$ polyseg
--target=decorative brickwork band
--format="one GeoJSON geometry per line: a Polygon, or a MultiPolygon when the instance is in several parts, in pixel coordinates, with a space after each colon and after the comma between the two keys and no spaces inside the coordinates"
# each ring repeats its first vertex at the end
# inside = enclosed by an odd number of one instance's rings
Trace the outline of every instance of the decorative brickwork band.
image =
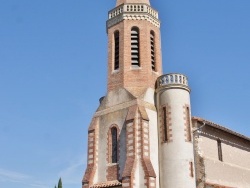
{"type": "Polygon", "coordinates": [[[129,188],[136,187],[138,182],[134,182],[135,176],[135,171],[138,165],[142,165],[144,173],[144,183],[145,187],[150,188],[154,188],[156,175],[152,164],[150,159],[149,126],[149,122],[147,113],[144,107],[135,105],[135,106],[130,107],[126,120],[127,144],[127,156],[125,168],[123,174],[123,187],[131,187],[129,188]]]}
{"type": "Polygon", "coordinates": [[[187,104],[183,106],[184,119],[185,123],[184,125],[185,135],[185,139],[186,137],[185,141],[187,142],[191,142],[192,141],[191,128],[191,122],[190,109],[189,104],[188,106],[187,104]]]}
{"type": "Polygon", "coordinates": [[[127,115],[126,122],[126,142],[127,154],[126,163],[123,173],[123,180],[125,177],[127,182],[127,178],[131,176],[131,174],[134,162],[135,152],[134,154],[135,149],[134,134],[134,128],[133,123],[137,107],[135,106],[131,106],[133,107],[130,107],[127,115]]]}
{"type": "Polygon", "coordinates": [[[96,163],[98,159],[98,148],[96,147],[98,144],[98,133],[97,135],[98,129],[98,122],[99,122],[97,118],[93,118],[91,123],[89,127],[88,136],[88,158],[87,162],[88,162],[86,171],[82,181],[82,187],[84,188],[88,188],[93,184],[93,180],[96,170],[96,163]]]}
{"type": "Polygon", "coordinates": [[[171,142],[173,141],[172,135],[172,131],[171,114],[171,108],[168,104],[166,105],[161,107],[160,116],[160,134],[162,142],[162,143],[171,142]]]}

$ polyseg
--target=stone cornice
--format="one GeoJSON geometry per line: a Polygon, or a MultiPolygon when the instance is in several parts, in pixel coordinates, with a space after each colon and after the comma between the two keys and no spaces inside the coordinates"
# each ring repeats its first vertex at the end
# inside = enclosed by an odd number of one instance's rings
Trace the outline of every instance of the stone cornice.
{"type": "Polygon", "coordinates": [[[95,117],[101,116],[107,114],[120,110],[127,108],[134,105],[142,106],[153,111],[156,111],[156,107],[152,104],[148,102],[142,100],[137,99],[127,102],[119,104],[116,105],[102,110],[96,112],[94,116],[95,117]]]}
{"type": "Polygon", "coordinates": [[[169,73],[171,74],[166,74],[159,77],[158,78],[156,82],[156,92],[157,92],[162,89],[175,88],[181,88],[186,90],[190,92],[190,90],[188,86],[188,80],[186,76],[182,74],[176,73],[169,73]]]}
{"type": "Polygon", "coordinates": [[[108,15],[109,18],[107,22],[107,29],[115,25],[124,20],[146,20],[148,21],[157,27],[160,27],[160,22],[158,18],[158,12],[150,7],[149,5],[145,4],[123,4],[109,11],[108,15]]]}

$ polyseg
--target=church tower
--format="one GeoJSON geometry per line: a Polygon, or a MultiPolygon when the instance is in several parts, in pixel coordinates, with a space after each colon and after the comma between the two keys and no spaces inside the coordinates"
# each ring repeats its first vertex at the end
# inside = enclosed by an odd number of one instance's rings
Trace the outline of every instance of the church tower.
{"type": "Polygon", "coordinates": [[[159,188],[159,182],[157,177],[159,177],[158,154],[157,112],[154,99],[156,79],[162,74],[162,69],[160,39],[160,23],[158,19],[158,12],[151,7],[149,0],[117,0],[115,8],[108,12],[108,19],[106,24],[108,37],[108,79],[107,92],[106,96],[100,99],[100,104],[94,115],[88,130],[88,162],[82,183],[83,188],[107,187],[142,188],[159,188]]]}
{"type": "Polygon", "coordinates": [[[108,47],[108,75],[107,94],[100,99],[100,104],[94,115],[88,130],[88,158],[87,168],[84,175],[82,183],[82,188],[97,188],[101,187],[126,188],[195,188],[194,167],[194,156],[192,143],[189,86],[188,88],[186,76],[179,74],[172,74],[162,75],[161,49],[160,38],[160,23],[158,19],[158,12],[151,7],[149,0],[117,0],[115,8],[109,11],[107,23],[108,47]]]}

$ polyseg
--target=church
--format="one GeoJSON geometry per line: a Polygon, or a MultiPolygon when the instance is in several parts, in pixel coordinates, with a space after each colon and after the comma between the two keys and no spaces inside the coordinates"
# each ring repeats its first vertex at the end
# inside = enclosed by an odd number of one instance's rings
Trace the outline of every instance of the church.
{"type": "Polygon", "coordinates": [[[100,104],[91,121],[88,131],[88,152],[87,165],[82,182],[82,188],[102,188],[106,187],[119,188],[250,188],[250,138],[222,126],[199,117],[193,117],[191,112],[190,89],[187,78],[184,74],[178,73],[162,74],[160,23],[157,10],[151,7],[149,0],[117,0],[115,8],[108,12],[108,19],[106,23],[108,39],[108,75],[107,94],[100,99],[100,104]]]}

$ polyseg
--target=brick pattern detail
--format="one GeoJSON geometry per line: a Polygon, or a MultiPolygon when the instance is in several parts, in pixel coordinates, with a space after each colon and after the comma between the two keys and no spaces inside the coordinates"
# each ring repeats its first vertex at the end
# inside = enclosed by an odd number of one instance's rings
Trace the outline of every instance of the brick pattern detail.
{"type": "Polygon", "coordinates": [[[137,149],[139,160],[140,158],[141,162],[145,175],[144,179],[144,183],[145,187],[150,188],[155,188],[155,181],[156,175],[151,162],[150,157],[150,147],[149,140],[150,142],[149,135],[149,121],[143,118],[143,114],[146,112],[144,108],[140,107],[139,108],[140,110],[138,116],[138,140],[137,138],[138,144],[137,149]]]}
{"type": "Polygon", "coordinates": [[[155,188],[156,186],[156,179],[153,177],[149,177],[148,180],[149,184],[148,182],[148,188],[155,188]]]}
{"type": "Polygon", "coordinates": [[[125,177],[127,178],[123,178],[122,183],[122,188],[131,188],[131,182],[130,177],[125,177]]]}
{"type": "Polygon", "coordinates": [[[88,136],[88,163],[86,171],[84,176],[83,183],[83,188],[88,188],[89,186],[89,185],[93,184],[93,179],[96,168],[95,162],[96,164],[95,156],[96,152],[95,154],[96,147],[95,140],[95,131],[89,131],[88,136]]]}
{"type": "Polygon", "coordinates": [[[155,26],[146,20],[125,20],[108,29],[108,85],[108,91],[114,90],[120,88],[147,88],[149,87],[154,88],[156,79],[162,74],[162,69],[160,39],[160,32],[159,28],[155,26]],[[131,68],[131,29],[134,25],[139,28],[140,37],[140,58],[141,66],[138,68],[131,68]],[[118,70],[114,70],[114,32],[118,30],[120,34],[119,49],[119,61],[120,65],[118,70]],[[152,71],[151,60],[151,54],[150,33],[151,29],[155,34],[155,61],[156,71],[152,71]]]}
{"type": "Polygon", "coordinates": [[[172,126],[171,119],[171,109],[170,105],[166,104],[167,105],[161,106],[159,114],[160,122],[160,136],[162,143],[173,142],[172,126]],[[164,124],[166,121],[166,126],[164,124]],[[165,116],[166,118],[164,121],[165,116]],[[167,129],[166,131],[165,126],[167,129]],[[166,113],[166,115],[163,114],[166,113]],[[165,108],[166,110],[163,109],[165,108]],[[166,137],[167,135],[167,139],[166,137]]]}
{"type": "Polygon", "coordinates": [[[88,136],[88,151],[87,168],[85,174],[82,181],[82,188],[87,188],[91,187],[92,184],[93,186],[93,181],[96,170],[96,166],[98,159],[98,140],[99,135],[98,133],[99,129],[97,125],[98,125],[98,121],[97,118],[94,118],[91,123],[89,127],[88,136]]]}
{"type": "MultiPolygon", "coordinates": [[[[134,106],[133,109],[129,112],[136,112],[133,114],[135,115],[134,120],[131,120],[127,122],[127,158],[124,172],[123,173],[123,187],[131,187],[131,188],[136,186],[136,183],[134,177],[134,173],[136,169],[137,162],[140,162],[145,173],[144,182],[145,187],[150,188],[155,188],[155,181],[156,175],[153,168],[152,164],[150,160],[149,127],[149,123],[147,118],[145,118],[145,111],[144,107],[139,107],[138,106],[136,111],[134,111],[134,106]]],[[[131,116],[131,113],[128,113],[129,116],[131,116]]]]}
{"type": "Polygon", "coordinates": [[[127,152],[125,168],[124,169],[122,179],[122,187],[132,187],[133,178],[131,176],[133,172],[133,167],[135,164],[135,147],[134,136],[135,138],[134,131],[134,121],[132,120],[128,120],[126,123],[126,144],[127,152]]]}
{"type": "Polygon", "coordinates": [[[188,142],[192,142],[191,126],[191,119],[190,106],[186,104],[183,107],[183,113],[185,124],[184,123],[185,141],[188,142]]]}
{"type": "Polygon", "coordinates": [[[117,180],[119,176],[118,175],[119,170],[119,166],[116,162],[115,164],[109,164],[106,171],[107,175],[107,181],[112,181],[117,180]]]}
{"type": "Polygon", "coordinates": [[[111,125],[108,131],[107,136],[107,154],[106,161],[108,165],[107,164],[106,175],[107,181],[111,181],[118,180],[119,174],[119,165],[120,151],[120,138],[119,140],[120,131],[119,127],[117,125],[113,124],[114,125],[111,125]],[[117,163],[112,163],[112,139],[111,130],[114,126],[117,130],[117,149],[118,149],[117,163]]]}

